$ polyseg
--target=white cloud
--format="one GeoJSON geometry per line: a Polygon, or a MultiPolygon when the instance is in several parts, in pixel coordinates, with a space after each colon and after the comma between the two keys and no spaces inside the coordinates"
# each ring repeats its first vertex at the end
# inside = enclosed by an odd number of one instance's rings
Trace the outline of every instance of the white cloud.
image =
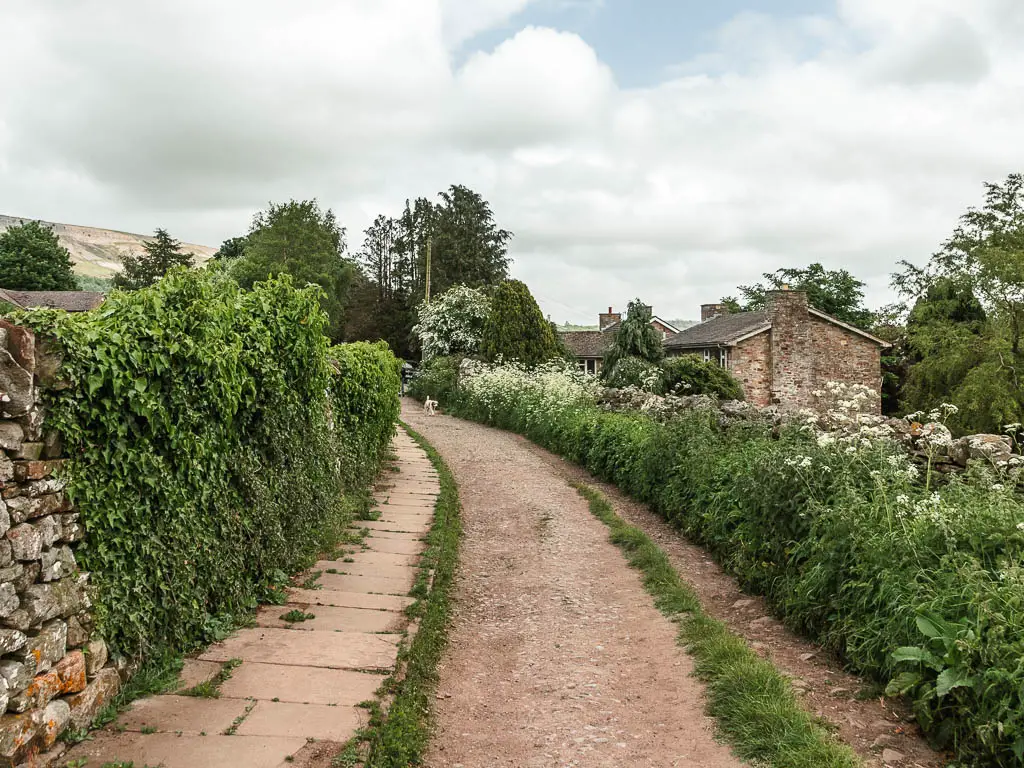
{"type": "Polygon", "coordinates": [[[870,280],[872,300],[885,301],[887,276],[898,258],[924,259],[950,231],[961,211],[980,200],[981,183],[1023,169],[1024,88],[1024,6],[1017,0],[839,0],[835,14],[784,21],[764,14],[742,13],[718,32],[713,48],[678,65],[662,83],[625,90],[586,42],[575,34],[540,28],[516,29],[494,49],[456,58],[456,51],[477,33],[506,26],[532,0],[322,0],[144,4],[118,0],[8,0],[0,33],[0,70],[9,74],[0,93],[0,212],[144,231],[163,225],[185,240],[214,243],[245,228],[251,213],[271,199],[319,196],[349,226],[352,241],[378,212],[397,213],[406,198],[431,194],[451,183],[467,183],[490,200],[501,225],[514,231],[514,272],[529,283],[555,318],[587,316],[640,295],[662,316],[694,316],[697,306],[778,267],[820,261],[870,280]]]}

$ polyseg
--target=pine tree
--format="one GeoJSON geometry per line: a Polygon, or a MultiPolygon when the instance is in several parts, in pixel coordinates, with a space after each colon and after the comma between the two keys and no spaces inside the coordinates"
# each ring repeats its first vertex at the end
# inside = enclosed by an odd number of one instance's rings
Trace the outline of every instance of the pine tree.
{"type": "Polygon", "coordinates": [[[0,287],[12,290],[37,291],[52,291],[77,290],[77,284],[70,255],[67,249],[62,246],[51,228],[35,221],[11,227],[0,234],[0,287]]]}
{"type": "Polygon", "coordinates": [[[484,328],[480,346],[483,357],[492,362],[500,356],[505,360],[516,360],[530,367],[560,356],[560,347],[551,323],[547,321],[526,285],[519,280],[506,280],[499,285],[492,298],[491,311],[484,328]]]}
{"type": "Polygon", "coordinates": [[[171,268],[178,266],[193,267],[195,254],[183,252],[179,241],[169,235],[165,229],[157,228],[153,238],[143,244],[144,252],[138,255],[127,255],[122,258],[123,271],[115,275],[114,282],[115,287],[136,290],[149,286],[161,279],[171,268]]]}

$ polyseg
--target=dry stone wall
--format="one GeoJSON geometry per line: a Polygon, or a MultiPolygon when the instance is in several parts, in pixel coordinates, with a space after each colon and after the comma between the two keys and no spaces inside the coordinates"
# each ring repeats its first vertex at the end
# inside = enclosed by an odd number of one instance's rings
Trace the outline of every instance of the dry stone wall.
{"type": "Polygon", "coordinates": [[[61,386],[55,376],[60,360],[45,351],[30,331],[0,319],[0,605],[0,768],[48,765],[61,750],[56,738],[69,727],[86,728],[99,710],[119,689],[127,665],[111,662],[104,641],[93,633],[88,575],[79,570],[74,551],[85,535],[82,524],[67,494],[61,471],[63,450],[60,436],[47,428],[41,395],[47,387],[61,386]]]}

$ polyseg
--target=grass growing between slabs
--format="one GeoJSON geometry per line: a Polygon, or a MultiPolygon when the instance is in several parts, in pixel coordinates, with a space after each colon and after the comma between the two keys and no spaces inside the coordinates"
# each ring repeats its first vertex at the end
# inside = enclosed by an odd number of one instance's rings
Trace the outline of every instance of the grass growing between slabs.
{"type": "Polygon", "coordinates": [[[664,552],[640,529],[630,525],[617,515],[605,495],[585,484],[573,483],[574,487],[589,503],[590,511],[610,528],[610,540],[623,551],[630,566],[641,572],[644,586],[663,615],[680,625],[679,639],[695,660],[695,674],[707,684],[708,711],[716,720],[719,734],[741,759],[779,768],[857,768],[862,763],[851,749],[837,740],[816,718],[801,707],[787,679],[768,661],[760,657],[722,623],[704,614],[697,596],[681,579],[664,552]]]}
{"type": "Polygon", "coordinates": [[[410,643],[400,651],[397,668],[404,670],[404,675],[389,678],[382,687],[382,694],[393,697],[385,715],[380,707],[372,705],[370,723],[334,761],[337,766],[359,765],[357,742],[368,744],[364,765],[368,768],[402,768],[421,764],[431,734],[432,720],[431,702],[437,683],[437,667],[447,642],[453,583],[458,561],[458,550],[461,533],[460,503],[454,478],[440,456],[421,435],[405,425],[405,430],[428,456],[439,476],[440,492],[435,505],[434,519],[420,563],[420,570],[411,594],[416,600],[407,612],[411,620],[420,624],[410,643]]]}

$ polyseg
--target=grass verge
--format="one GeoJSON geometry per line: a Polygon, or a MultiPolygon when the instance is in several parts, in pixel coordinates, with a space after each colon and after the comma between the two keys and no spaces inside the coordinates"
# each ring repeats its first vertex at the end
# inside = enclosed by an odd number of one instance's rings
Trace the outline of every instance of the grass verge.
{"type": "MultiPolygon", "coordinates": [[[[390,678],[382,688],[382,693],[392,698],[386,713],[379,707],[371,708],[370,724],[356,738],[368,746],[363,764],[368,768],[403,768],[420,765],[431,734],[432,707],[431,702],[437,683],[437,666],[447,641],[453,581],[458,561],[458,550],[461,533],[460,503],[454,478],[440,456],[420,434],[403,424],[407,433],[425,451],[438,473],[441,491],[435,506],[435,516],[420,563],[418,578],[411,592],[417,601],[408,609],[409,618],[418,624],[418,631],[399,654],[398,667],[404,673],[390,678]]],[[[356,744],[350,744],[334,759],[337,766],[359,765],[356,744]]]]}
{"type": "Polygon", "coordinates": [[[583,483],[572,484],[588,502],[591,512],[610,528],[610,540],[624,552],[630,566],[641,572],[645,589],[653,596],[657,609],[680,626],[680,641],[694,658],[696,675],[707,684],[708,711],[716,720],[719,734],[741,759],[779,768],[856,768],[863,765],[852,749],[838,741],[819,720],[801,707],[787,679],[768,661],[760,657],[722,623],[704,614],[696,593],[682,580],[663,551],[640,529],[624,521],[601,492],[583,483]]]}

